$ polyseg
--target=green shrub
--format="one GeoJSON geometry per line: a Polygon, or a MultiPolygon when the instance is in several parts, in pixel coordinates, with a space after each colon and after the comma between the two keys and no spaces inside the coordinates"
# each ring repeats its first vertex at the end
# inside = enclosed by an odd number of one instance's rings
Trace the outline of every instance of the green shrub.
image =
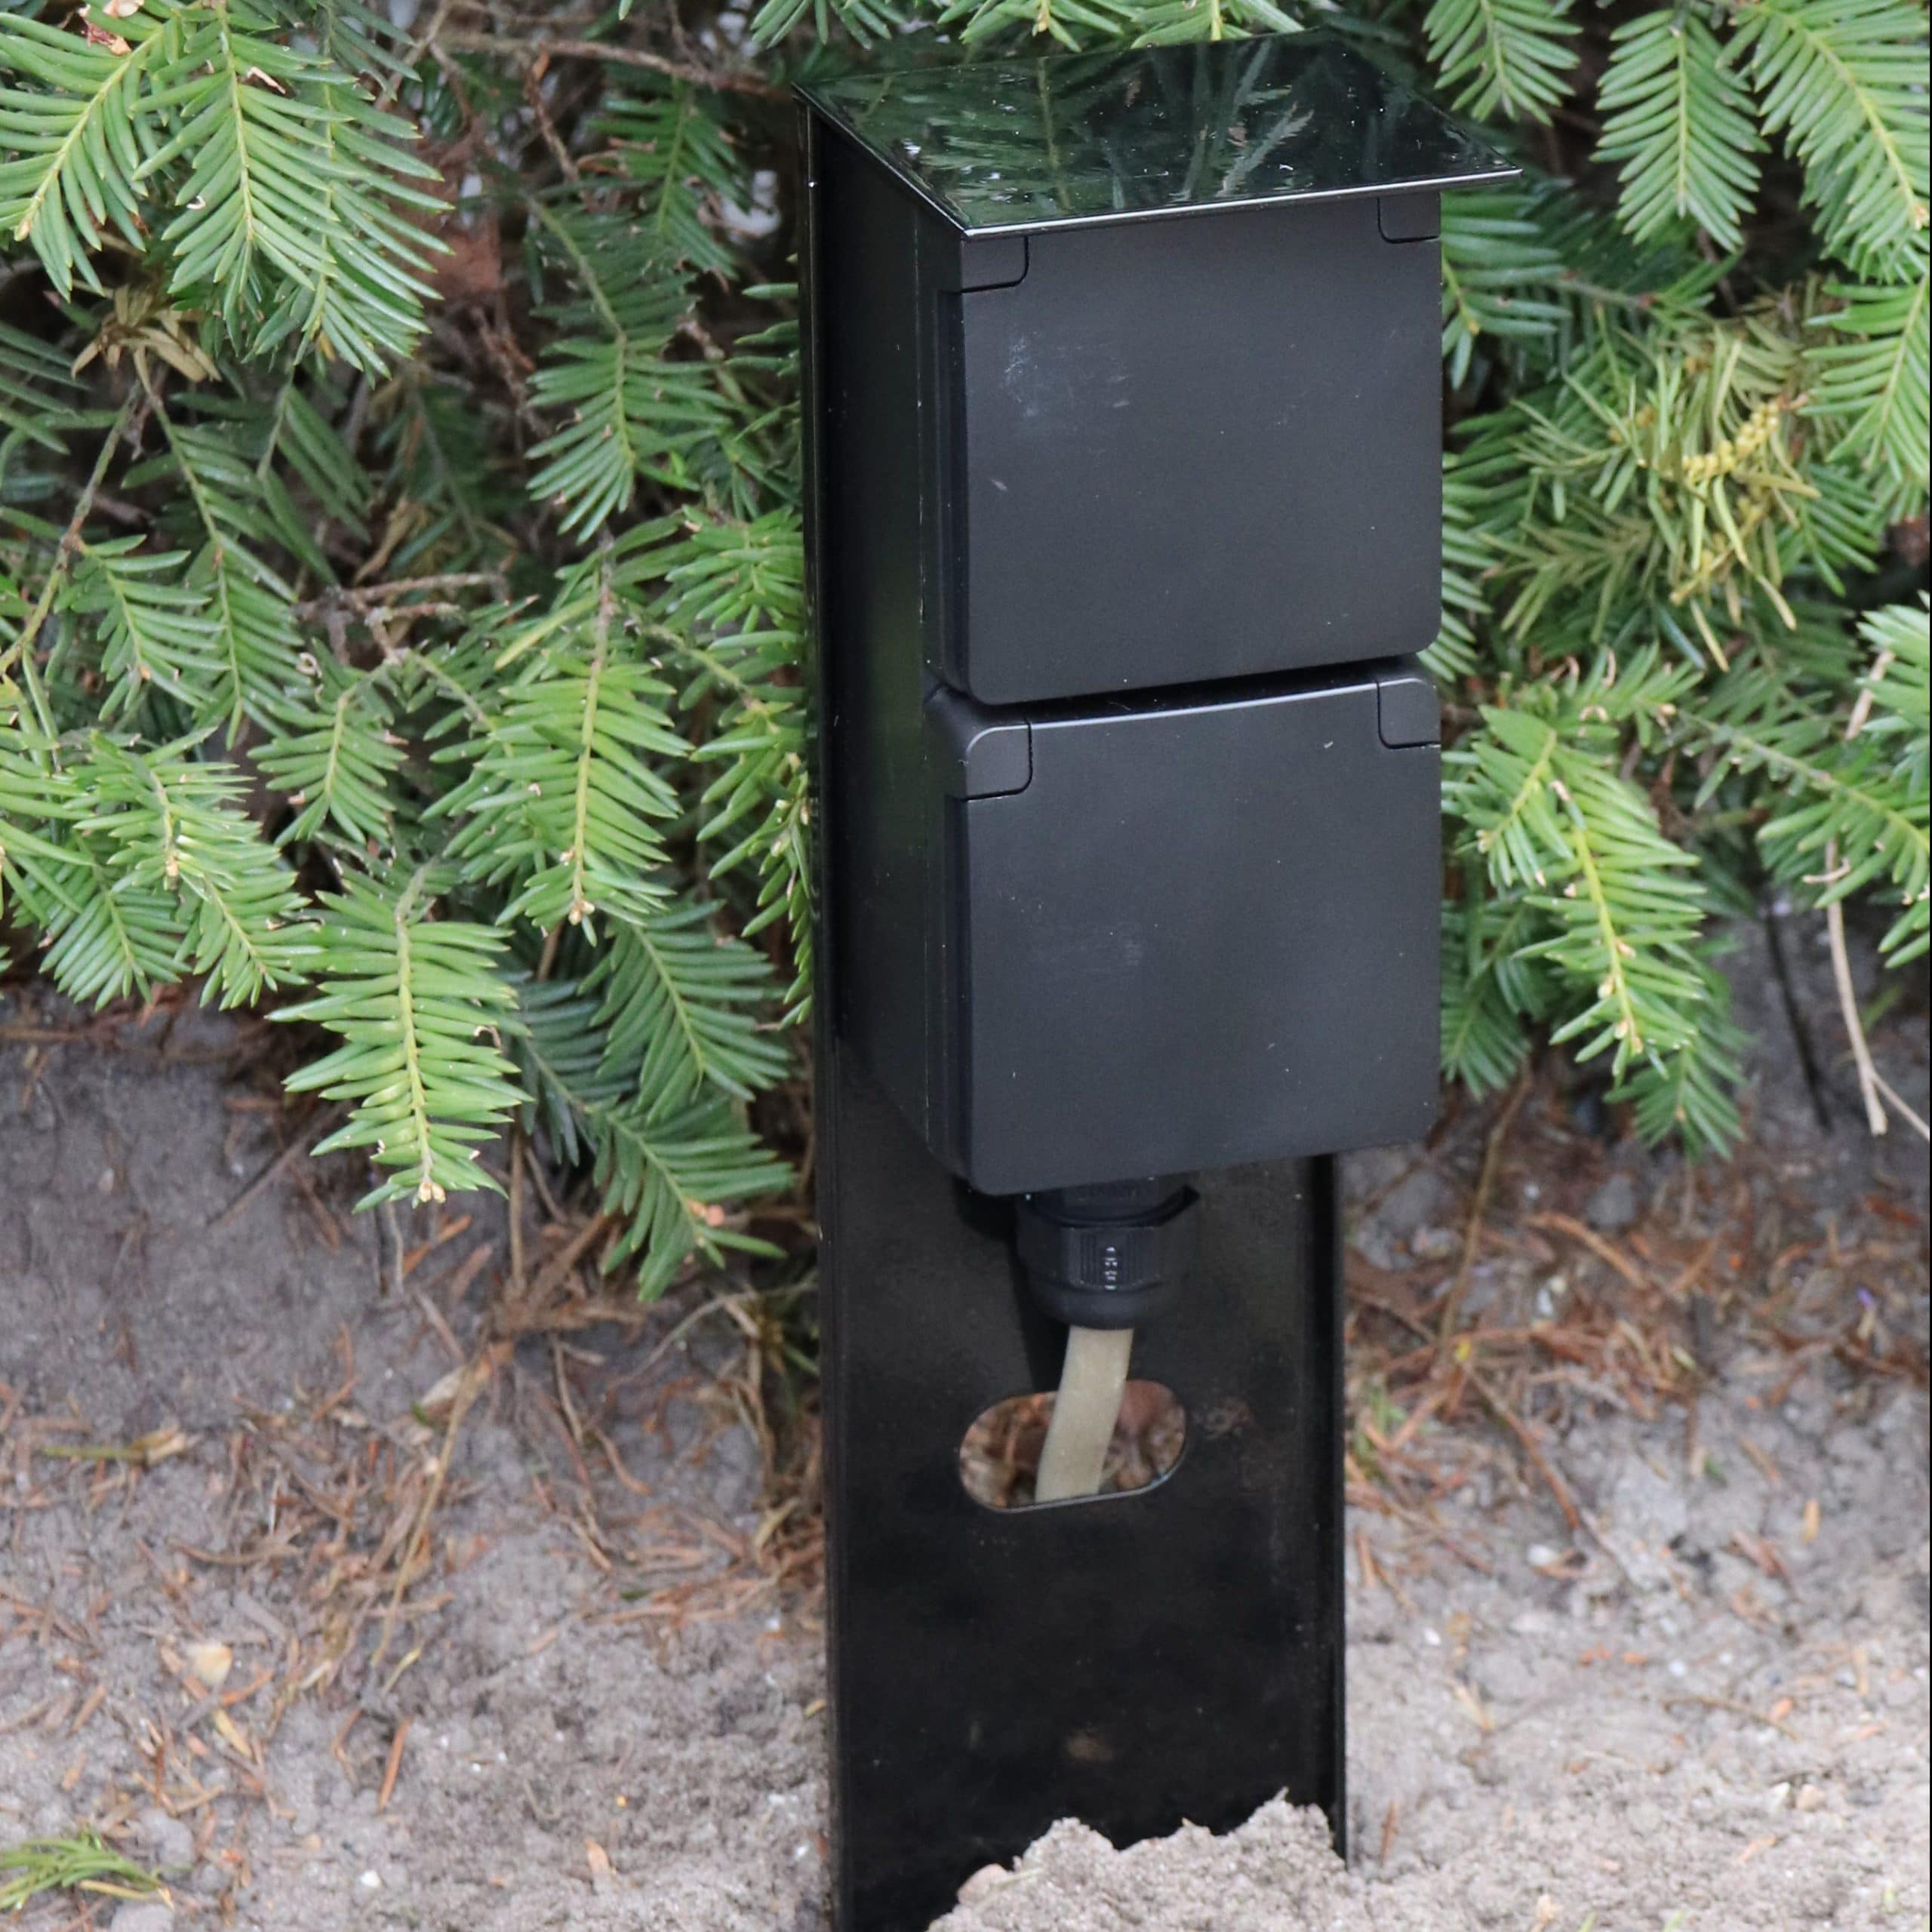
{"type": "Polygon", "coordinates": [[[103,1001],[195,977],[224,1005],[276,996],[340,1042],[297,1078],[347,1108],[336,1143],[370,1150],[380,1198],[429,1199],[485,1181],[476,1150],[512,1116],[591,1168],[648,1292],[744,1234],[746,1204],[785,1183],[746,1111],[792,1067],[808,943],[789,115],[782,84],[831,40],[875,39],[920,23],[996,46],[1183,39],[1321,23],[1352,35],[1490,127],[1527,165],[1523,186],[1455,197],[1445,214],[1444,349],[1451,397],[1447,624],[1434,656],[1451,703],[1445,1064],[1479,1088],[1509,1079],[1540,1032],[1607,1064],[1647,1132],[1720,1143],[1733,1131],[1737,1044],[1709,945],[1713,915],[1770,879],[1814,906],[1857,894],[1889,906],[1893,963],[1927,947],[1927,622],[1907,568],[1884,592],[1888,525],[1924,520],[1928,459],[1926,18],[1912,0],[1774,0],[1573,11],[1567,0],[1378,0],[1352,14],[1250,0],[953,0],[943,11],[874,0],[765,0],[755,14],[620,5],[560,36],[479,0],[425,1],[400,30],[362,0],[8,0],[0,9],[0,212],[7,251],[0,330],[0,894],[66,992],[103,1001]]]}

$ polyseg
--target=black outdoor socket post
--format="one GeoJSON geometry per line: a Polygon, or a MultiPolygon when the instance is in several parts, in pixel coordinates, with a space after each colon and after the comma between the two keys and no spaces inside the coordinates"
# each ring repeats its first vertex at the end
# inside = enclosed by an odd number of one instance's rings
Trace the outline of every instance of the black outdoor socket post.
{"type": "Polygon", "coordinates": [[[1424,1133],[1437,1093],[1439,731],[1435,694],[1414,657],[1438,629],[1440,528],[1439,191],[1513,171],[1347,45],[1313,33],[1216,45],[870,72],[803,88],[810,551],[817,650],[819,1138],[838,1913],[842,1932],[912,1932],[949,1906],[962,1879],[1071,1814],[1123,1842],[1193,1822],[1224,1829],[1281,1790],[1343,1825],[1342,1434],[1336,1152],[1424,1133]],[[1186,1411],[1186,1445],[1169,1475],[1137,1494],[995,1512],[961,1486],[961,1438],[992,1404],[1057,1381],[1069,1322],[1135,1330],[1134,1373],[1170,1387],[1186,1411]]]}

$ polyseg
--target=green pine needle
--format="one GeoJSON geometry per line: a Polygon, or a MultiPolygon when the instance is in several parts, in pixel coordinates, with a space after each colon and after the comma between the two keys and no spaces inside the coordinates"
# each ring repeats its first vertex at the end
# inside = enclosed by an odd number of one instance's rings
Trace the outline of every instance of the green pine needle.
{"type": "MultiPolygon", "coordinates": [[[[334,1037],[297,1079],[349,1106],[338,1145],[372,1154],[374,1199],[424,1201],[490,1183],[486,1144],[514,1119],[592,1190],[616,1224],[603,1254],[651,1291],[758,1244],[755,1204],[789,1181],[758,1135],[809,1002],[814,899],[795,180],[771,162],[770,92],[841,41],[944,36],[1005,56],[1227,38],[1296,25],[1278,0],[761,0],[746,37],[675,41],[660,12],[623,6],[586,35],[667,67],[558,51],[536,87],[524,55],[431,8],[403,35],[374,0],[147,0],[127,12],[27,0],[0,8],[0,254],[14,297],[0,331],[0,913],[74,998],[145,997],[186,980],[225,1004],[281,998],[334,1037]]],[[[1611,1067],[1642,1132],[1714,1150],[1733,1137],[1741,1055],[1711,931],[1747,909],[1764,869],[1798,903],[1881,908],[1890,963],[1927,950],[1927,617],[1909,600],[1857,616],[1850,600],[1890,571],[1929,490],[1926,38],[1915,0],[1647,0],[1594,26],[1567,0],[1435,0],[1324,19],[1464,113],[1501,123],[1532,165],[1521,182],[1443,198],[1441,338],[1451,402],[1438,675],[1448,741],[1442,1058],[1453,1078],[1494,1089],[1552,1039],[1611,1067]]],[[[1065,113],[952,114],[945,137],[962,166],[1024,176],[1117,165],[1106,132],[1122,75],[1105,52],[1069,69],[1065,113]]],[[[1317,129],[1241,58],[1183,71],[1186,112],[1204,117],[1189,179],[1233,185],[1317,129]]],[[[910,106],[938,85],[918,61],[881,71],[910,106]]]]}
{"type": "Polygon", "coordinates": [[[277,1020],[315,1021],[337,1034],[344,1044],[291,1078],[291,1088],[354,1103],[349,1121],[316,1149],[367,1148],[380,1177],[360,1206],[395,1199],[439,1201],[451,1192],[497,1187],[477,1155],[520,1103],[515,1068],[492,1037],[498,1017],[515,1007],[514,995],[498,968],[505,941],[494,928],[435,914],[444,875],[426,866],[384,884],[349,876],[340,894],[325,896],[315,934],[312,974],[321,990],[309,999],[278,1011],[277,1020]]]}
{"type": "Polygon", "coordinates": [[[1457,105],[1477,117],[1496,115],[1540,123],[1549,121],[1552,110],[1567,93],[1578,57],[1574,42],[1580,29],[1569,17],[1567,0],[1433,0],[1425,23],[1429,57],[1457,105]]]}
{"type": "Polygon", "coordinates": [[[89,1827],[66,1835],[27,1840],[0,1847],[0,1912],[20,1912],[35,1899],[57,1891],[125,1900],[152,1897],[164,1889],[158,1876],[112,1850],[102,1835],[89,1827]]]}
{"type": "Polygon", "coordinates": [[[1905,0],[1761,0],[1738,11],[1732,56],[1748,63],[1761,101],[1764,125],[1784,138],[1805,168],[1808,196],[1817,211],[1825,239],[1850,266],[1894,279],[1922,245],[1928,218],[1927,32],[1924,11],[1905,0]]]}
{"type": "Polygon", "coordinates": [[[1725,250],[1742,246],[1742,221],[1751,207],[1758,177],[1758,153],[1763,144],[1745,90],[1724,59],[1723,47],[1707,21],[1695,11],[1672,7],[1629,20],[1615,31],[1611,61],[1597,92],[1598,105],[1606,116],[1598,153],[1623,165],[1620,215],[1633,235],[1649,239],[1686,220],[1694,222],[1725,250]]]}
{"type": "Polygon", "coordinates": [[[1814,318],[1814,328],[1829,333],[1815,338],[1805,364],[1809,413],[1839,431],[1838,456],[1854,460],[1865,475],[1877,472],[1894,485],[1900,515],[1925,500],[1932,458],[1932,329],[1928,329],[1928,307],[1932,306],[1932,277],[1922,261],[1918,275],[1903,285],[1829,285],[1826,294],[1838,306],[1814,318]]]}

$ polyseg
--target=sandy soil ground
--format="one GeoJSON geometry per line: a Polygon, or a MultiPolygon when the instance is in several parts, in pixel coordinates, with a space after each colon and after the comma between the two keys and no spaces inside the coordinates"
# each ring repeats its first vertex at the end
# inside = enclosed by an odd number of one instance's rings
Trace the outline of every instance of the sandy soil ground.
{"type": "MultiPolygon", "coordinates": [[[[249,1030],[190,1015],[101,1027],[21,998],[0,1004],[0,1844],[91,1824],[169,1880],[166,1900],[41,1899],[23,1932],[430,1927],[432,1932],[816,1932],[825,1925],[822,1696],[809,1522],[767,1500],[753,1308],[699,1284],[638,1321],[586,1327],[570,1223],[527,1190],[518,1301],[503,1211],[398,1226],[348,1214],[353,1174],[297,1155],[257,1184],[288,1132],[249,1030]]],[[[1310,1820],[1277,1805],[1226,1839],[1195,1833],[1121,1852],[1063,1826],[1011,1871],[978,1874],[946,1932],[1663,1932],[1925,1927],[1929,1905],[1925,1177],[1922,1145],[1863,1139],[1826,1014],[1810,1002],[1819,1078],[1808,1090],[1783,1008],[1758,1000],[1767,1044],[1750,1149],[1735,1166],[1696,1172],[1603,1138],[1595,1103],[1537,1087],[1500,1137],[1495,1109],[1469,1111],[1435,1146],[1355,1164],[1350,1868],[1335,1861],[1310,1820]],[[1444,1370],[1419,1340],[1446,1292],[1460,1292],[1472,1352],[1444,1370]]],[[[1924,1103],[1923,1019],[1880,1029],[1887,1072],[1924,1103]]]]}

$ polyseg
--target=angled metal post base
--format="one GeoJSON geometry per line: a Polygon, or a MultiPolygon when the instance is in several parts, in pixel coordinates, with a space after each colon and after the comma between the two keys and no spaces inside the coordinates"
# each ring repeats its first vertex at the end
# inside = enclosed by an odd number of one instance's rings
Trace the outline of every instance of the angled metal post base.
{"type": "Polygon", "coordinates": [[[1226,1829],[1278,1793],[1324,1808],[1340,1835],[1343,1781],[1340,1315],[1333,1163],[1284,1162],[1203,1176],[1200,1257],[1180,1309],[1137,1335],[1133,1374],[1172,1389],[1187,1413],[1186,1447],[1169,1476],[1137,1494],[1004,1512],[974,1502],[961,1484],[958,1449],[971,1422],[1001,1398],[1055,1386],[1063,1335],[1032,1308],[1011,1258],[1008,1209],[949,1177],[848,1053],[832,1041],[820,1064],[819,1090],[836,1906],[839,1932],[922,1932],[980,1866],[1010,1860],[1059,1817],[1081,1818],[1118,1844],[1171,1831],[1186,1821],[1226,1829]]]}

